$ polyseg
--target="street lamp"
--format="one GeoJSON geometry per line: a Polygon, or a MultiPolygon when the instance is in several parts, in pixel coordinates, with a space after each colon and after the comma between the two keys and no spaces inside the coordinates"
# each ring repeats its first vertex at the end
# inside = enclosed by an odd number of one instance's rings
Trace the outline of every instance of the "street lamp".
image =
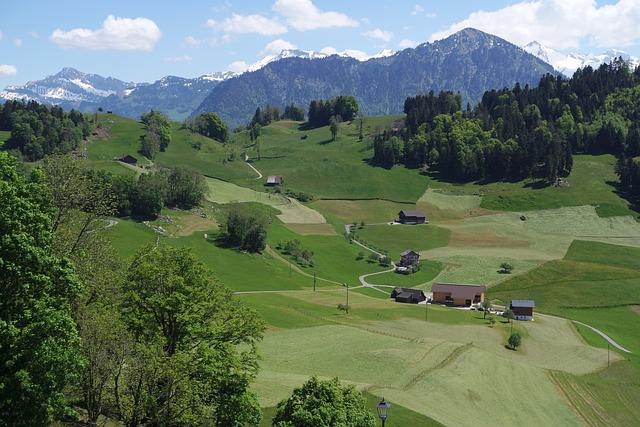
{"type": "Polygon", "coordinates": [[[384,396],[379,403],[377,405],[377,410],[379,418],[382,420],[382,427],[386,426],[385,425],[385,421],[387,417],[389,409],[391,405],[391,404],[386,401],[385,402],[384,396]]]}

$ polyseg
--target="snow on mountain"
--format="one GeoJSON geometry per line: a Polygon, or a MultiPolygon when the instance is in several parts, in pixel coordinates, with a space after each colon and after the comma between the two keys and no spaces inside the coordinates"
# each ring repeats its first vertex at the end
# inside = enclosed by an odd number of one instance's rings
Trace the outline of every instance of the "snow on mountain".
{"type": "Polygon", "coordinates": [[[624,51],[616,50],[611,50],[599,55],[570,53],[572,54],[565,54],[548,47],[544,46],[535,41],[523,47],[524,50],[533,55],[552,65],[554,69],[568,77],[571,77],[577,69],[589,66],[593,68],[597,68],[604,63],[609,63],[620,57],[624,60],[628,62],[631,67],[634,68],[640,65],[640,60],[636,57],[630,55],[624,51]]]}
{"type": "Polygon", "coordinates": [[[327,52],[309,51],[297,49],[284,49],[279,54],[266,56],[257,62],[248,67],[247,72],[252,72],[260,69],[272,62],[287,58],[303,58],[310,59],[325,58],[333,55],[337,55],[343,57],[348,57],[356,59],[360,61],[365,61],[370,59],[386,57],[394,55],[396,51],[386,49],[372,56],[364,55],[354,55],[355,51],[333,52],[327,52]]]}
{"type": "Polygon", "coordinates": [[[131,82],[127,83],[113,78],[107,78],[94,74],[83,73],[72,68],[65,67],[58,73],[40,80],[29,82],[22,86],[9,86],[0,92],[0,99],[17,100],[23,99],[34,100],[41,103],[61,105],[73,108],[84,102],[96,102],[103,98],[120,92],[128,88],[138,86],[131,82]]]}

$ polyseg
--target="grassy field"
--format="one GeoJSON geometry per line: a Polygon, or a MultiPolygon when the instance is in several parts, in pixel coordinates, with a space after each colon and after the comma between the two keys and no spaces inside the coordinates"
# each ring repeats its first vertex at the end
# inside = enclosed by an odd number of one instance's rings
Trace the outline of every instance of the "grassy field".
{"type": "MultiPolygon", "coordinates": [[[[159,166],[188,165],[208,176],[207,217],[183,211],[162,211],[172,221],[145,224],[121,219],[109,232],[121,257],[128,257],[145,244],[189,245],[222,282],[237,292],[243,302],[259,311],[269,326],[260,350],[265,357],[255,389],[265,410],[267,426],[275,404],[314,374],[356,385],[367,393],[372,409],[382,395],[394,405],[387,425],[474,425],[488,421],[500,426],[521,418],[524,425],[634,425],[639,423],[640,349],[636,331],[640,330],[640,224],[610,183],[615,180],[612,156],[576,156],[567,188],[543,187],[539,182],[450,184],[399,166],[390,170],[370,167],[366,161],[372,154],[371,141],[358,142],[354,124],[341,123],[337,141],[330,141],[328,128],[305,129],[295,122],[278,122],[262,129],[260,161],[243,134],[237,134],[225,145],[190,133],[175,124],[171,145],[154,160],[159,166]],[[491,328],[480,312],[435,306],[394,304],[385,294],[370,288],[354,289],[361,275],[385,270],[374,263],[356,259],[363,249],[344,238],[344,224],[364,221],[366,225],[356,233],[397,258],[404,249],[419,250],[424,268],[410,277],[387,272],[367,279],[372,284],[428,288],[433,281],[489,284],[488,297],[494,300],[534,298],[538,310],[585,322],[599,328],[635,353],[628,355],[612,350],[607,368],[607,344],[594,332],[562,319],[540,317],[534,322],[517,322],[512,326],[525,336],[523,347],[515,352],[505,348],[511,325],[500,320],[491,328]],[[251,203],[272,217],[268,238],[269,248],[262,254],[249,254],[222,247],[219,242],[226,203],[251,203]],[[273,248],[280,242],[296,239],[314,253],[315,267],[300,267],[273,248]],[[293,203],[274,192],[265,192],[264,182],[268,174],[283,175],[286,189],[315,196],[311,203],[293,203]],[[412,227],[381,225],[396,218],[400,209],[424,209],[431,224],[412,227]],[[228,161],[230,154],[246,152],[263,178],[242,161],[228,161]],[[347,296],[342,283],[349,283],[349,316],[335,309],[347,296]],[[498,273],[502,261],[514,265],[512,276],[498,273]],[[317,292],[312,292],[314,272],[317,276],[317,292]],[[152,227],[165,229],[161,237],[152,227]]],[[[99,116],[109,135],[89,144],[89,157],[94,167],[104,167],[116,173],[136,173],[110,160],[127,153],[136,156],[144,129],[140,123],[110,115],[99,116]]],[[[397,118],[367,118],[368,134],[397,118]]]]}
{"type": "Polygon", "coordinates": [[[357,295],[352,296],[353,311],[348,315],[341,314],[334,307],[345,295],[334,292],[273,295],[243,295],[241,300],[253,307],[271,306],[265,316],[271,328],[260,348],[265,358],[255,388],[260,396],[270,396],[262,404],[270,408],[311,375],[327,378],[337,376],[347,383],[353,383],[377,396],[384,396],[393,404],[397,404],[447,425],[471,425],[479,415],[483,420],[489,417],[499,424],[507,423],[515,405],[529,414],[525,425],[579,425],[568,408],[557,395],[554,387],[545,372],[550,369],[566,372],[589,373],[606,365],[606,351],[587,346],[567,321],[559,319],[516,325],[526,333],[527,341],[522,351],[516,352],[505,349],[504,345],[509,325],[499,323],[493,328],[489,328],[479,312],[454,310],[437,306],[429,307],[429,321],[424,321],[424,307],[408,306],[357,295]],[[536,399],[528,400],[522,407],[521,395],[535,395],[536,399]],[[450,411],[446,402],[452,400],[460,411],[450,411]],[[523,378],[514,391],[513,378],[523,378]],[[488,386],[477,378],[492,378],[488,386]],[[392,369],[394,365],[403,366],[401,370],[392,369]]]}
{"type": "Polygon", "coordinates": [[[418,252],[440,247],[444,247],[448,245],[451,232],[450,230],[433,225],[408,225],[396,224],[392,225],[386,224],[370,225],[361,228],[357,228],[355,232],[356,239],[362,242],[368,242],[372,243],[379,248],[383,249],[394,259],[399,258],[399,254],[408,249],[418,252]]]}

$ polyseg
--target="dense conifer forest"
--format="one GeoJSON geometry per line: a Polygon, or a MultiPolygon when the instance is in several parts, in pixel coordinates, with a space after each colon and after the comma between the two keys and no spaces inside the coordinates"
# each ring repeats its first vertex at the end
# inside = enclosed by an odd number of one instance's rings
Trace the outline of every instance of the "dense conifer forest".
{"type": "MultiPolygon", "coordinates": [[[[479,103],[473,109],[468,104],[463,112],[460,94],[450,92],[432,93],[408,98],[405,103],[406,120],[404,129],[388,130],[375,136],[372,163],[388,168],[400,163],[410,167],[421,167],[427,165],[450,179],[463,180],[520,180],[528,177],[543,178],[553,182],[559,177],[568,175],[572,168],[572,153],[604,154],[608,153],[632,159],[640,154],[640,131],[637,120],[639,116],[640,70],[631,71],[621,59],[594,69],[587,67],[576,72],[571,79],[545,74],[537,87],[515,85],[512,89],[505,88],[486,92],[479,103]]],[[[625,160],[619,163],[619,173],[624,175],[623,185],[629,192],[636,186],[632,177],[635,160],[625,160]]]]}

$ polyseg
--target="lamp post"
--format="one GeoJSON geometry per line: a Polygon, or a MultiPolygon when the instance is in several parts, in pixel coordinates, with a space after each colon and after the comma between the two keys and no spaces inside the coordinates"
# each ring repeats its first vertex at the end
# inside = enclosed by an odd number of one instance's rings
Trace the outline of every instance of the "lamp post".
{"type": "Polygon", "coordinates": [[[387,417],[389,409],[391,405],[391,404],[386,401],[385,402],[384,396],[379,403],[377,405],[377,410],[379,418],[382,420],[382,427],[386,426],[385,425],[385,421],[387,417]]]}

